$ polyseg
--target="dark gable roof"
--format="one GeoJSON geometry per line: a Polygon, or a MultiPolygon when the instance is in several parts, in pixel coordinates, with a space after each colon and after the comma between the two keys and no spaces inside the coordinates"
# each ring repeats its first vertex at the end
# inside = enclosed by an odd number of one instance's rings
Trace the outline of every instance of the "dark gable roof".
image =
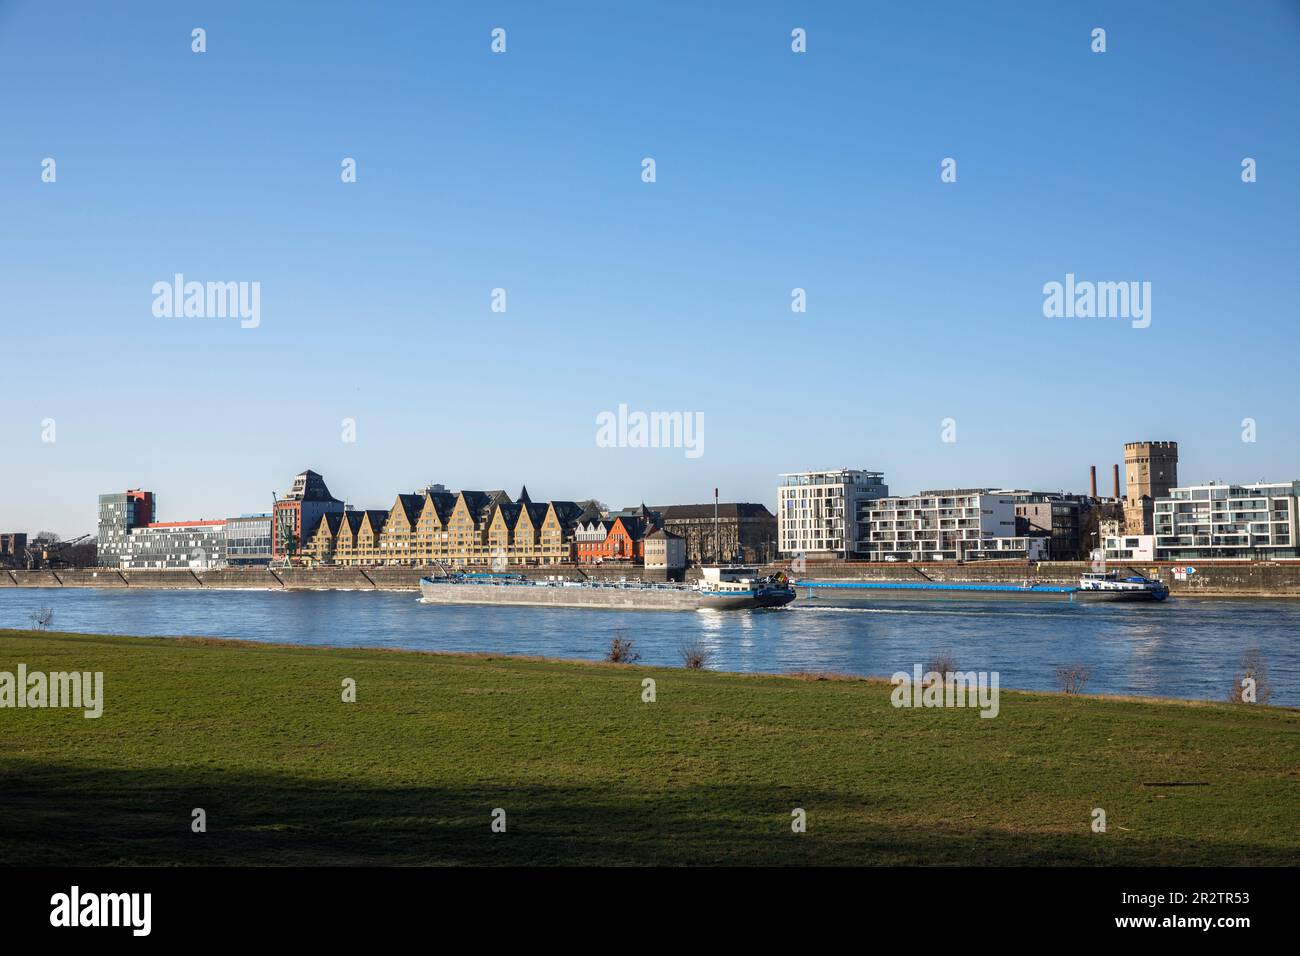
{"type": "Polygon", "coordinates": [[[381,532],[386,524],[390,512],[386,510],[372,510],[368,509],[363,513],[369,517],[370,523],[373,530],[377,533],[381,532]]]}
{"type": "Polygon", "coordinates": [[[527,512],[534,527],[540,527],[544,520],[548,509],[546,503],[535,503],[530,500],[526,504],[527,512]]]}
{"type": "Polygon", "coordinates": [[[517,500],[521,504],[531,504],[531,499],[527,490],[526,485],[523,485],[517,500]]]}
{"type": "Polygon", "coordinates": [[[476,522],[482,518],[492,503],[491,494],[480,491],[467,491],[463,490],[459,493],[464,498],[467,509],[476,522]]]}
{"type": "Polygon", "coordinates": [[[507,528],[513,530],[517,522],[522,507],[508,499],[495,501],[490,508],[488,518],[489,523],[495,519],[495,514],[499,512],[504,515],[507,528]]]}
{"type": "Polygon", "coordinates": [[[682,536],[661,528],[645,536],[648,539],[670,539],[685,540],[682,536]]]}
{"type": "MultiPolygon", "coordinates": [[[[652,510],[659,512],[664,521],[688,519],[710,518],[714,517],[714,504],[705,504],[654,506],[652,510]]],[[[775,516],[761,503],[720,503],[718,507],[719,519],[758,518],[775,520],[775,516]]]]}
{"type": "Polygon", "coordinates": [[[342,512],[342,517],[346,520],[349,532],[354,536],[358,532],[364,513],[365,512],[353,511],[342,512]]]}
{"type": "Polygon", "coordinates": [[[583,513],[583,509],[576,503],[572,501],[551,501],[550,505],[554,507],[557,516],[562,526],[572,527],[583,513]]]}
{"type": "Polygon", "coordinates": [[[342,514],[338,512],[331,512],[323,515],[319,522],[316,523],[311,534],[313,534],[320,530],[322,523],[331,536],[336,536],[342,519],[342,514]]]}
{"type": "Polygon", "coordinates": [[[449,518],[457,498],[456,494],[448,492],[428,492],[426,495],[441,523],[445,525],[449,518]]]}
{"type": "Polygon", "coordinates": [[[423,498],[421,494],[415,493],[413,494],[399,494],[397,502],[402,508],[409,523],[413,526],[418,520],[422,506],[423,498]]]}

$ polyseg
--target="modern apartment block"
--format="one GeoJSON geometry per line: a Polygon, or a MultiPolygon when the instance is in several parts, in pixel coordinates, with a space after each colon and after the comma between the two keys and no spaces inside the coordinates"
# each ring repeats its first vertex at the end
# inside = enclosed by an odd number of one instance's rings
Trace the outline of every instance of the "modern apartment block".
{"type": "Polygon", "coordinates": [[[1129,535],[1115,534],[1103,536],[1103,547],[1106,560],[1147,562],[1155,560],[1155,535],[1129,535]]]}
{"type": "Polygon", "coordinates": [[[813,555],[849,557],[858,550],[859,523],[855,520],[862,503],[882,498],[889,493],[881,472],[847,469],[783,474],[778,489],[778,549],[784,555],[813,555]]]}
{"type": "Polygon", "coordinates": [[[1172,441],[1127,442],[1124,447],[1124,457],[1126,477],[1124,508],[1126,535],[1145,535],[1153,533],[1154,500],[1168,496],[1177,484],[1178,444],[1172,441]]]}
{"type": "Polygon", "coordinates": [[[1179,561],[1202,559],[1276,559],[1297,557],[1297,507],[1300,502],[1300,480],[1282,483],[1212,484],[1173,488],[1167,496],[1154,501],[1153,516],[1157,561],[1179,561]]]}
{"type": "Polygon", "coordinates": [[[857,557],[872,561],[926,562],[940,560],[1045,560],[1048,555],[1048,537],[1040,535],[1016,535],[1016,499],[1011,494],[980,489],[957,489],[925,492],[909,497],[886,497],[862,502],[857,513],[857,557]]]}

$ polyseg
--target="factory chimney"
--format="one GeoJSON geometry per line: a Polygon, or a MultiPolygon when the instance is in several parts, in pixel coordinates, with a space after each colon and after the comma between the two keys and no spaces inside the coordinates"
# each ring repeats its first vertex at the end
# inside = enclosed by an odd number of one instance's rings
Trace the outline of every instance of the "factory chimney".
{"type": "Polygon", "coordinates": [[[1090,498],[1097,499],[1097,483],[1096,466],[1091,464],[1090,469],[1090,498]]]}
{"type": "Polygon", "coordinates": [[[1117,502],[1121,499],[1120,486],[1119,464],[1113,464],[1113,477],[1114,497],[1117,502]]]}

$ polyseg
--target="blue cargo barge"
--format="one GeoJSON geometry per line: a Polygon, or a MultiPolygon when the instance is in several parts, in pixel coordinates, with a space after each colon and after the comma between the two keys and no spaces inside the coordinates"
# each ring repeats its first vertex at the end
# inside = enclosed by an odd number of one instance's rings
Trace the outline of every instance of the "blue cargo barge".
{"type": "Polygon", "coordinates": [[[934,599],[968,601],[1002,600],[1052,601],[1065,603],[1088,602],[1160,602],[1169,595],[1162,583],[1140,576],[1120,577],[1115,571],[1084,574],[1077,585],[1042,584],[1027,582],[1022,584],[889,581],[826,581],[804,580],[794,582],[799,603],[816,603],[823,606],[858,605],[893,599],[928,600],[934,599]]]}

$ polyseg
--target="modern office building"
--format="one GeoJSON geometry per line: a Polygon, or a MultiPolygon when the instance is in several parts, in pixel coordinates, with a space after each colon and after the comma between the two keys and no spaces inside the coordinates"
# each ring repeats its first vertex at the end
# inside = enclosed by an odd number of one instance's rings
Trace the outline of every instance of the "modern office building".
{"type": "Polygon", "coordinates": [[[889,494],[881,472],[846,469],[783,474],[778,489],[778,547],[782,555],[797,555],[833,557],[849,557],[858,550],[858,523],[855,519],[862,504],[889,494]]]}
{"type": "Polygon", "coordinates": [[[225,519],[225,553],[227,565],[265,565],[272,559],[272,513],[243,514],[242,516],[225,519]]]}
{"type": "Polygon", "coordinates": [[[117,567],[128,570],[165,569],[207,570],[225,566],[225,519],[170,522],[157,522],[133,529],[128,536],[126,552],[121,555],[117,567]]]}
{"type": "Polygon", "coordinates": [[[157,504],[155,496],[151,491],[132,489],[122,493],[99,495],[97,562],[99,566],[126,569],[153,569],[184,568],[204,570],[225,565],[225,520],[209,520],[166,522],[155,522],[157,504]]]}
{"type": "Polygon", "coordinates": [[[129,554],[130,546],[129,536],[134,529],[151,524],[156,516],[156,500],[153,492],[139,489],[131,489],[121,493],[99,495],[99,509],[97,525],[97,563],[104,567],[120,567],[123,558],[129,554]]]}
{"type": "Polygon", "coordinates": [[[881,498],[862,502],[857,513],[857,557],[871,561],[925,562],[940,560],[1045,560],[1048,555],[1048,537],[1044,535],[1016,535],[1016,499],[1009,494],[982,489],[956,489],[924,492],[914,496],[881,498]]]}
{"type": "Polygon", "coordinates": [[[1124,508],[1126,534],[1133,535],[1151,534],[1153,525],[1153,506],[1156,499],[1168,496],[1177,484],[1178,444],[1172,441],[1127,442],[1124,447],[1124,457],[1126,477],[1124,508]]]}
{"type": "Polygon", "coordinates": [[[1173,488],[1166,497],[1155,499],[1153,510],[1156,560],[1181,561],[1200,559],[1280,559],[1297,557],[1297,507],[1300,502],[1300,481],[1278,483],[1232,484],[1212,484],[1173,488]]]}

